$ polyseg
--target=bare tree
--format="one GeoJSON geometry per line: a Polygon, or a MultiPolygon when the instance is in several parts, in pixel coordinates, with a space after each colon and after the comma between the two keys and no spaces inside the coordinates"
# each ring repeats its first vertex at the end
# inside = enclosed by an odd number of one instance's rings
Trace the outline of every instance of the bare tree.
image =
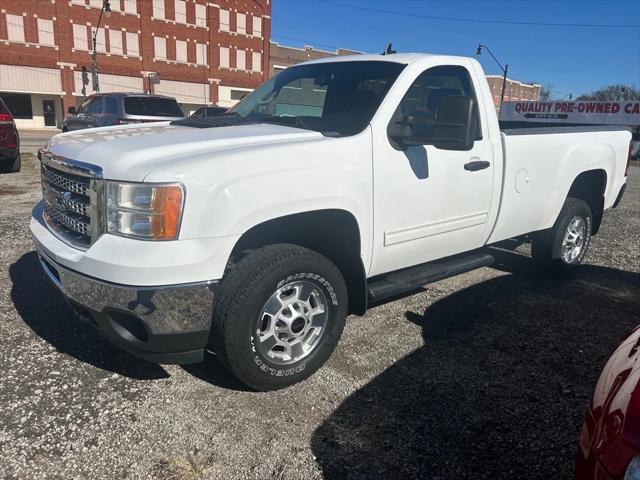
{"type": "Polygon", "coordinates": [[[613,85],[606,86],[588,94],[580,95],[576,100],[607,101],[636,101],[640,100],[640,90],[633,87],[620,84],[611,84],[613,85]]]}

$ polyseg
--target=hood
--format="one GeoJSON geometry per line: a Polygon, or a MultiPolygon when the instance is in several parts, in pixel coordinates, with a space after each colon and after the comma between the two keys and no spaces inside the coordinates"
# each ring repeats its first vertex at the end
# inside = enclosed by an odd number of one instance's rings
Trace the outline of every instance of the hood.
{"type": "Polygon", "coordinates": [[[63,157],[96,165],[102,168],[104,178],[133,181],[142,181],[159,162],[196,156],[209,156],[225,150],[258,147],[283,143],[302,142],[324,138],[319,132],[272,124],[256,124],[206,128],[195,128],[186,126],[172,125],[168,122],[161,122],[152,124],[117,126],[83,130],[56,135],[48,143],[47,150],[63,157]]]}

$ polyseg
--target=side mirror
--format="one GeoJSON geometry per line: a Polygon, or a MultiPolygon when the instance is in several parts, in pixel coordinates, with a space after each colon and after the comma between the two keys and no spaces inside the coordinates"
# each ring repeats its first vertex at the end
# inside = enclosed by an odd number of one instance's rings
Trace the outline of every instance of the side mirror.
{"type": "Polygon", "coordinates": [[[77,114],[76,107],[72,106],[68,108],[67,112],[71,115],[75,115],[77,114]]]}
{"type": "Polygon", "coordinates": [[[474,103],[472,97],[460,95],[451,95],[443,98],[438,108],[435,119],[427,117],[405,116],[398,120],[390,122],[387,133],[393,147],[399,150],[404,150],[410,146],[433,145],[438,148],[452,150],[470,150],[473,146],[475,138],[474,103]]]}
{"type": "Polygon", "coordinates": [[[452,150],[470,150],[473,146],[475,138],[474,102],[472,97],[460,95],[451,95],[443,98],[439,105],[433,130],[432,139],[432,144],[438,148],[452,150]]]}

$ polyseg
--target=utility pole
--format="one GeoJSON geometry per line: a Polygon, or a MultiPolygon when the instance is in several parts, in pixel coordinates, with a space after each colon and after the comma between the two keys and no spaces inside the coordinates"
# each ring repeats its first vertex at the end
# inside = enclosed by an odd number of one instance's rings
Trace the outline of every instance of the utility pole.
{"type": "Polygon", "coordinates": [[[483,48],[487,50],[496,63],[503,72],[503,78],[501,94],[500,101],[499,113],[503,112],[502,111],[502,106],[504,99],[505,90],[507,78],[508,66],[507,64],[503,67],[501,63],[498,61],[489,48],[485,45],[479,44],[477,48],[476,54],[477,56],[481,55],[483,48]]]}
{"type": "Polygon", "coordinates": [[[93,44],[92,58],[93,62],[92,69],[92,78],[93,88],[94,92],[99,92],[98,65],[97,64],[97,37],[101,21],[103,14],[109,17],[111,13],[111,9],[109,0],[103,0],[103,3],[98,21],[94,31],[93,38],[93,44]]]}

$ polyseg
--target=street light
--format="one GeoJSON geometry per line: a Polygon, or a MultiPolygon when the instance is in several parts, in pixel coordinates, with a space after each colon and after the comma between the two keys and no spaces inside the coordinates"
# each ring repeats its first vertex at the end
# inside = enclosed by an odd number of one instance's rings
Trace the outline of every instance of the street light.
{"type": "Polygon", "coordinates": [[[501,94],[500,101],[500,112],[501,114],[505,90],[506,82],[507,78],[508,66],[507,64],[503,67],[501,63],[498,61],[489,48],[485,45],[479,43],[476,53],[477,56],[480,56],[483,48],[487,50],[496,63],[500,68],[503,72],[503,81],[501,94]]]}
{"type": "Polygon", "coordinates": [[[109,0],[103,0],[103,3],[98,21],[94,31],[93,38],[93,45],[92,58],[93,62],[92,71],[93,89],[95,92],[99,92],[98,65],[97,67],[97,36],[99,29],[100,24],[103,14],[110,18],[111,9],[109,0]]]}

